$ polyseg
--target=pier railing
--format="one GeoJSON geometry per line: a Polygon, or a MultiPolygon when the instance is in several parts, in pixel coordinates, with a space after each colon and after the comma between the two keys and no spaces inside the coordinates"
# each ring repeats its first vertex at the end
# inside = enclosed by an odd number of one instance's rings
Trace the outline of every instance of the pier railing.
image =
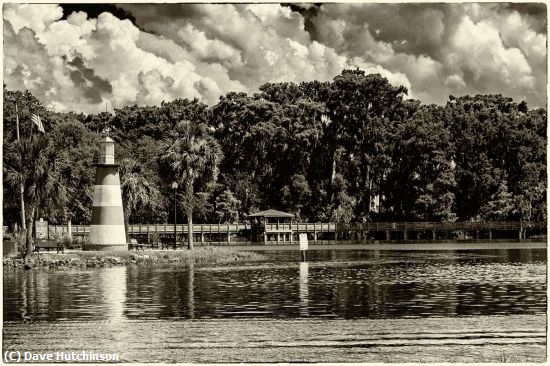
{"type": "MultiPolygon", "coordinates": [[[[295,233],[327,233],[351,231],[385,231],[393,232],[454,231],[501,231],[524,230],[546,231],[547,222],[533,222],[509,221],[507,222],[378,222],[356,223],[292,223],[266,224],[264,230],[268,233],[287,232],[291,231],[295,233]]],[[[237,224],[193,224],[193,230],[194,234],[234,234],[246,232],[251,229],[250,223],[241,223],[237,224]]],[[[149,235],[155,233],[159,234],[174,235],[174,224],[137,224],[128,226],[129,235],[149,235]]],[[[66,225],[49,225],[49,235],[63,235],[69,232],[66,225]]],[[[73,235],[87,235],[91,228],[87,225],[72,225],[71,231],[73,235]]],[[[188,224],[177,224],[175,230],[177,234],[186,234],[188,230],[188,224]]]]}

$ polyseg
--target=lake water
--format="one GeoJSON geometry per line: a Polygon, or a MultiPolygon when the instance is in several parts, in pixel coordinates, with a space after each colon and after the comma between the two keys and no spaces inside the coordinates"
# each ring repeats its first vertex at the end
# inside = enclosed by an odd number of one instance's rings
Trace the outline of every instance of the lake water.
{"type": "Polygon", "coordinates": [[[503,249],[497,250],[392,251],[378,250],[316,250],[308,252],[308,263],[299,263],[297,251],[262,251],[267,259],[259,263],[184,268],[176,266],[131,266],[89,270],[53,271],[4,270],[4,350],[92,350],[118,353],[123,361],[146,362],[270,362],[311,361],[316,362],[467,361],[544,361],[546,338],[546,249],[503,249]]]}

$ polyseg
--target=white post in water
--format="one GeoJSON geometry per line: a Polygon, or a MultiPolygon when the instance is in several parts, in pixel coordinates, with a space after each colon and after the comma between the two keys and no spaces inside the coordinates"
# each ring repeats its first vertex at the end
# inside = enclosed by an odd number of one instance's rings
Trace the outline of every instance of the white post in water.
{"type": "Polygon", "coordinates": [[[68,236],[69,239],[72,240],[72,224],[71,220],[68,220],[67,226],[68,236]]]}
{"type": "Polygon", "coordinates": [[[99,160],[97,166],[93,200],[92,215],[89,238],[89,244],[84,246],[83,250],[100,250],[104,251],[117,250],[128,250],[126,239],[125,226],[118,166],[115,162],[114,147],[114,142],[111,138],[107,137],[101,143],[99,160]]]}
{"type": "Polygon", "coordinates": [[[306,253],[308,249],[308,243],[307,234],[305,233],[301,233],[300,235],[299,233],[300,252],[301,261],[303,262],[306,261],[306,253]]]}

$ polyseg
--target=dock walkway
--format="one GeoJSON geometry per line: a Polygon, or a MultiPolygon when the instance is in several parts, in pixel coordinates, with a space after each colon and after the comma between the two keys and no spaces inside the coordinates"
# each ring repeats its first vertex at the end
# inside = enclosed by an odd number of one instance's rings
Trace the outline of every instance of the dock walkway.
{"type": "MultiPolygon", "coordinates": [[[[296,223],[266,224],[263,228],[268,235],[268,241],[278,241],[278,234],[290,230],[295,238],[301,233],[305,233],[314,241],[325,239],[341,239],[364,240],[375,238],[382,240],[408,240],[421,238],[436,240],[443,234],[455,232],[466,237],[492,239],[496,233],[505,233],[507,237],[525,239],[533,235],[546,235],[547,229],[547,222],[532,222],[511,221],[507,222],[378,222],[356,223],[296,223]]],[[[250,223],[240,223],[238,224],[193,224],[193,233],[197,241],[203,242],[207,241],[231,242],[233,237],[248,237],[251,227],[250,223]]],[[[188,234],[188,224],[138,224],[129,226],[129,235],[134,238],[149,238],[152,234],[164,238],[188,234]]],[[[67,227],[63,225],[49,225],[49,237],[68,234],[67,227]]],[[[90,227],[86,225],[72,225],[72,235],[85,236],[89,235],[90,227]]]]}

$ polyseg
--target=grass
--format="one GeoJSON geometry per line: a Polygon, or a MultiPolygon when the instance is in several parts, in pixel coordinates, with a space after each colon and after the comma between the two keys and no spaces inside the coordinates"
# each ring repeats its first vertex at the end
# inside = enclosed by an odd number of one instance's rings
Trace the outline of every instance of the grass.
{"type": "Polygon", "coordinates": [[[33,253],[28,261],[41,267],[81,266],[82,265],[91,266],[135,264],[148,264],[179,263],[184,264],[192,262],[196,264],[208,264],[238,262],[250,262],[263,260],[265,257],[258,253],[246,251],[241,251],[231,248],[209,247],[202,247],[192,250],[171,250],[119,251],[72,251],[64,254],[50,253],[33,253]]]}

